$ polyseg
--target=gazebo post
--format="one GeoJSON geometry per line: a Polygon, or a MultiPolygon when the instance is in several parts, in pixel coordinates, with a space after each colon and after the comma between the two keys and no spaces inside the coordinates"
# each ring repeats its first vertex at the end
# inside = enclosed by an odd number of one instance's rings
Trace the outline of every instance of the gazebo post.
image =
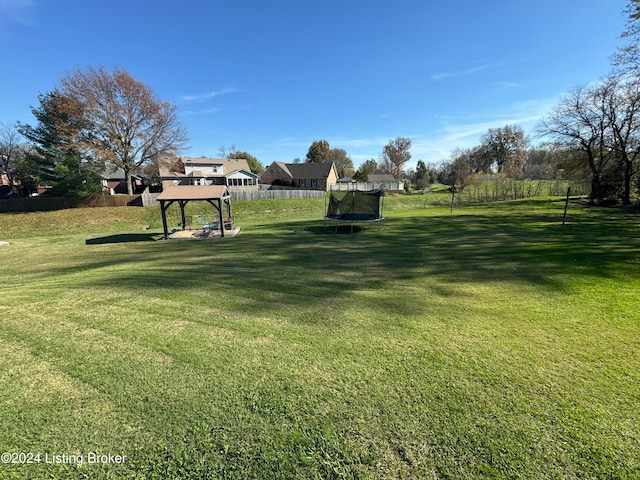
{"type": "Polygon", "coordinates": [[[220,219],[219,224],[220,231],[221,237],[224,237],[224,228],[222,215],[222,211],[220,205],[220,201],[218,198],[218,204],[214,203],[215,202],[211,200],[207,200],[214,208],[218,213],[218,218],[220,219]]]}
{"type": "Polygon", "coordinates": [[[181,218],[182,230],[184,231],[186,228],[186,222],[185,209],[186,205],[188,202],[188,200],[184,201],[179,201],[179,203],[181,211],[181,218]]]}
{"type": "Polygon", "coordinates": [[[218,204],[217,207],[220,217],[220,219],[221,237],[225,237],[224,217],[222,207],[222,201],[219,197],[219,199],[217,199],[218,204]]]}
{"type": "Polygon", "coordinates": [[[169,239],[168,238],[168,228],[166,215],[166,211],[170,206],[173,202],[173,201],[168,202],[168,204],[164,203],[166,202],[162,200],[160,202],[163,227],[165,240],[169,239]]]}
{"type": "Polygon", "coordinates": [[[225,199],[225,202],[227,206],[227,208],[229,219],[232,223],[233,222],[233,218],[232,214],[231,203],[229,200],[230,199],[225,199]]]}

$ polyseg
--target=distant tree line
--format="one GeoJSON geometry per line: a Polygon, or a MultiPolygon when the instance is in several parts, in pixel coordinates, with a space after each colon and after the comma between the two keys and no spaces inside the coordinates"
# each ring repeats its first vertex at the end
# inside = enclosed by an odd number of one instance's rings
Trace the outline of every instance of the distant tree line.
{"type": "MultiPolygon", "coordinates": [[[[566,94],[543,120],[537,125],[535,134],[545,142],[533,147],[521,128],[514,124],[490,130],[482,137],[479,145],[466,149],[453,151],[448,161],[426,167],[432,177],[461,191],[468,185],[488,176],[496,178],[554,180],[562,179],[588,183],[591,202],[618,201],[628,206],[640,191],[640,0],[629,0],[625,12],[628,16],[627,26],[621,36],[627,41],[613,56],[613,72],[594,84],[576,87],[566,94]]],[[[418,169],[413,174],[417,183],[418,169]]]]}
{"type": "Polygon", "coordinates": [[[344,149],[332,149],[328,141],[324,140],[314,141],[309,148],[306,157],[306,162],[317,162],[334,163],[339,177],[347,177],[357,181],[366,182],[369,174],[379,173],[390,174],[397,180],[405,177],[404,165],[411,159],[411,139],[404,137],[398,137],[391,140],[383,147],[380,164],[374,158],[363,162],[358,169],[354,171],[354,164],[344,149]]]}

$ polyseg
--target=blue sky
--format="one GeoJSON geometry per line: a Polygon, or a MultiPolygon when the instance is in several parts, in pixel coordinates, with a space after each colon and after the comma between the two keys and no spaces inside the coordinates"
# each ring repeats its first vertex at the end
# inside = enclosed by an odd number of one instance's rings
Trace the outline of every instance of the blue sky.
{"type": "Polygon", "coordinates": [[[453,149],[474,146],[488,129],[516,123],[531,134],[536,123],[572,87],[598,80],[610,71],[610,57],[621,43],[620,35],[625,26],[625,0],[495,0],[491,1],[357,0],[292,1],[288,0],[192,0],[174,1],[0,0],[0,46],[2,67],[0,77],[0,122],[11,125],[17,121],[34,124],[30,106],[37,106],[37,95],[54,89],[63,74],[89,66],[124,69],[151,87],[162,99],[173,102],[192,139],[186,156],[218,156],[221,147],[249,151],[266,166],[274,161],[303,160],[312,141],[326,139],[333,148],[344,148],[357,165],[370,158],[379,160],[384,144],[399,135],[412,139],[410,169],[418,159],[434,163],[446,160],[453,149]]]}

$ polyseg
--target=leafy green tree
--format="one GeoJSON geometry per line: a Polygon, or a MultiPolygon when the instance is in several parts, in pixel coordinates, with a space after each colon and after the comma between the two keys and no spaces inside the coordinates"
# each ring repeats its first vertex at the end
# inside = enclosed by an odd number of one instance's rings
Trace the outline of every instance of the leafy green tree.
{"type": "Polygon", "coordinates": [[[339,178],[347,177],[351,177],[353,174],[353,162],[344,149],[336,149],[330,149],[327,161],[330,162],[334,162],[337,172],[339,178]]]}
{"type": "Polygon", "coordinates": [[[306,155],[306,163],[321,162],[328,162],[330,153],[330,147],[329,143],[325,140],[318,141],[314,141],[311,145],[306,155]]]}
{"type": "Polygon", "coordinates": [[[563,150],[558,144],[543,143],[527,150],[526,161],[524,167],[524,174],[526,178],[537,180],[553,180],[559,172],[561,157],[563,150]]]}
{"type": "Polygon", "coordinates": [[[445,168],[441,180],[443,184],[449,185],[459,192],[462,192],[469,182],[469,180],[475,171],[474,162],[476,148],[468,149],[455,149],[451,154],[451,159],[445,168]]]}
{"type": "Polygon", "coordinates": [[[263,173],[265,169],[261,162],[255,157],[249,153],[245,151],[237,151],[233,146],[231,150],[226,156],[227,159],[245,159],[249,166],[252,173],[259,175],[263,173]]]}
{"type": "Polygon", "coordinates": [[[356,171],[353,176],[354,179],[360,182],[366,182],[368,178],[368,175],[376,173],[377,167],[377,162],[373,159],[369,159],[362,163],[356,171]]]}
{"type": "Polygon", "coordinates": [[[485,173],[492,171],[499,173],[504,173],[506,176],[514,178],[522,178],[529,142],[522,128],[516,125],[507,125],[501,128],[492,128],[483,136],[477,154],[480,160],[480,169],[485,173]]]}
{"type": "Polygon", "coordinates": [[[429,171],[424,161],[418,160],[416,167],[414,182],[417,189],[422,190],[427,189],[430,183],[430,178],[429,171]]]}
{"type": "Polygon", "coordinates": [[[81,117],[77,113],[78,106],[57,90],[39,96],[40,107],[31,109],[38,125],[34,126],[18,123],[18,131],[34,146],[29,151],[23,164],[24,175],[32,182],[52,186],[51,193],[62,196],[83,197],[101,194],[101,186],[90,159],[84,157],[76,140],[82,128],[78,122],[81,117]]]}

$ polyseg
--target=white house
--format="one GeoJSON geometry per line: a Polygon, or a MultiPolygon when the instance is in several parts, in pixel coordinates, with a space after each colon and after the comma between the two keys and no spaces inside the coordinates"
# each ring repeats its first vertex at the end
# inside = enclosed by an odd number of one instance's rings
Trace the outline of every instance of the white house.
{"type": "Polygon", "coordinates": [[[257,190],[259,186],[259,176],[251,172],[249,165],[245,159],[222,159],[202,157],[198,158],[181,157],[171,159],[161,163],[160,172],[163,186],[176,185],[225,185],[230,189],[257,190]]]}

